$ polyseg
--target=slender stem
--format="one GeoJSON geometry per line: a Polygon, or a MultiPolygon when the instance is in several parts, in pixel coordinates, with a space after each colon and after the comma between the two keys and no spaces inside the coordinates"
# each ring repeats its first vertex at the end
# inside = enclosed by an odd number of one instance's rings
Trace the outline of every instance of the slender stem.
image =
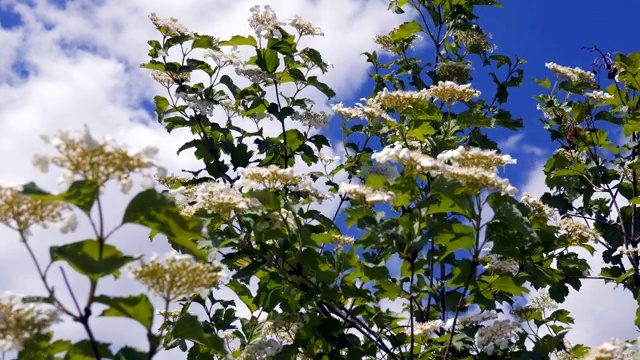
{"type": "Polygon", "coordinates": [[[60,266],[60,271],[65,284],[71,296],[73,302],[78,312],[78,314],[82,314],[82,311],[80,307],[76,297],[71,287],[65,272],[63,268],[61,267],[60,266]]]}

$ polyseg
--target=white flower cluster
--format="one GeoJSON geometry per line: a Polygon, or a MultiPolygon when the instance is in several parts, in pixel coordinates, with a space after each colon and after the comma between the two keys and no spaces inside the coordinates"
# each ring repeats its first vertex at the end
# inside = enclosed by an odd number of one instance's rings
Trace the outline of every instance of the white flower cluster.
{"type": "Polygon", "coordinates": [[[332,241],[338,244],[343,245],[350,245],[354,244],[355,240],[353,237],[347,236],[340,234],[336,234],[338,235],[332,235],[332,241]]]}
{"type": "Polygon", "coordinates": [[[311,23],[301,18],[300,16],[296,15],[295,17],[286,22],[297,30],[300,36],[306,36],[304,35],[315,36],[324,36],[324,32],[320,28],[315,26],[311,23]]]}
{"type": "Polygon", "coordinates": [[[481,95],[480,91],[471,88],[471,84],[460,85],[450,81],[441,81],[436,85],[432,86],[428,91],[433,98],[452,105],[459,101],[468,101],[481,95]]]}
{"type": "Polygon", "coordinates": [[[478,349],[490,355],[493,354],[496,348],[501,349],[506,349],[517,337],[518,333],[523,331],[520,324],[514,321],[508,320],[497,320],[490,325],[482,327],[475,333],[475,343],[478,349]]]}
{"type": "Polygon", "coordinates": [[[315,155],[317,155],[319,160],[323,165],[327,165],[331,164],[335,162],[340,162],[342,157],[338,156],[330,156],[324,153],[320,152],[319,152],[315,155]]]}
{"type": "Polygon", "coordinates": [[[572,81],[576,81],[579,80],[592,83],[595,83],[595,75],[592,73],[584,70],[577,67],[573,68],[559,65],[550,61],[549,63],[545,63],[545,66],[550,70],[572,81]]]}
{"type": "Polygon", "coordinates": [[[130,149],[115,146],[110,138],[95,139],[85,124],[84,131],[78,140],[65,131],[60,131],[53,135],[45,134],[40,137],[47,143],[55,147],[59,154],[52,156],[36,154],[33,159],[33,165],[43,172],[48,172],[50,162],[66,170],[58,181],[62,186],[69,186],[79,177],[83,179],[95,180],[101,188],[107,181],[113,178],[117,179],[120,184],[123,193],[128,193],[133,185],[131,174],[138,171],[142,178],[141,184],[143,188],[152,188],[155,183],[151,167],[156,169],[156,176],[161,177],[166,176],[167,169],[161,165],[156,158],[159,149],[150,145],[140,149],[130,149]]]}
{"type": "Polygon", "coordinates": [[[384,202],[388,203],[393,201],[395,197],[394,193],[380,189],[376,189],[362,185],[358,184],[354,184],[342,183],[339,187],[338,193],[340,194],[347,195],[351,198],[359,199],[364,201],[370,204],[384,202]]]}
{"type": "Polygon", "coordinates": [[[23,296],[5,292],[0,297],[0,352],[24,349],[24,342],[34,335],[46,332],[53,324],[60,322],[60,312],[55,308],[42,303],[23,303],[23,296]]]}
{"type": "Polygon", "coordinates": [[[395,143],[372,155],[372,159],[376,160],[378,163],[395,162],[404,166],[414,167],[419,171],[428,172],[432,175],[441,175],[448,179],[463,182],[468,188],[498,190],[505,194],[513,195],[518,191],[511,185],[507,179],[500,178],[497,173],[497,167],[517,162],[508,155],[499,155],[493,150],[483,150],[474,148],[468,149],[461,147],[441,153],[436,159],[417,151],[404,148],[401,143],[395,143]]]}
{"type": "Polygon", "coordinates": [[[377,105],[378,107],[383,108],[394,109],[400,112],[404,109],[411,108],[417,103],[428,101],[433,97],[427,89],[423,89],[419,91],[406,91],[400,90],[391,92],[386,88],[383,89],[372,98],[367,100],[368,103],[377,105]]]}
{"type": "Polygon", "coordinates": [[[437,159],[460,167],[479,168],[492,171],[499,167],[509,164],[515,164],[518,162],[509,155],[499,155],[496,150],[484,150],[477,148],[466,148],[460,145],[457,149],[445,151],[438,155],[437,159]]]}
{"type": "Polygon", "coordinates": [[[201,114],[212,116],[215,108],[215,103],[208,100],[199,94],[188,94],[184,92],[177,92],[176,97],[183,100],[187,105],[191,109],[201,114]]]}
{"type": "Polygon", "coordinates": [[[253,83],[260,84],[270,84],[274,83],[275,79],[273,75],[267,73],[261,69],[257,67],[237,67],[235,70],[236,74],[246,78],[253,83]]]}
{"type": "Polygon", "coordinates": [[[603,91],[592,91],[594,92],[589,92],[584,94],[585,97],[595,102],[604,102],[606,101],[614,98],[614,96],[603,91]]]}
{"type": "Polygon", "coordinates": [[[327,129],[329,121],[330,121],[332,117],[324,112],[315,112],[308,109],[302,112],[296,112],[292,114],[291,119],[301,122],[305,126],[310,128],[321,129],[327,129]]]}
{"type": "Polygon", "coordinates": [[[149,18],[157,29],[164,28],[166,29],[174,35],[183,35],[188,33],[188,28],[182,24],[178,22],[176,18],[172,17],[168,18],[158,18],[155,13],[151,13],[149,18]]]}
{"type": "Polygon", "coordinates": [[[640,252],[640,248],[626,248],[626,249],[622,246],[621,246],[616,249],[616,251],[611,255],[614,256],[629,255],[635,254],[640,252]]]}
{"type": "Polygon", "coordinates": [[[230,65],[233,66],[240,66],[243,64],[237,46],[233,46],[230,52],[226,53],[219,50],[207,50],[204,55],[204,58],[211,58],[216,65],[220,68],[230,65]]]}
{"type": "Polygon", "coordinates": [[[278,27],[284,26],[285,22],[278,21],[277,16],[273,9],[268,5],[265,6],[263,11],[259,5],[255,5],[249,9],[252,14],[249,19],[249,25],[255,32],[257,37],[266,39],[267,40],[272,38],[277,39],[281,39],[281,34],[278,27]]]}
{"type": "Polygon", "coordinates": [[[629,343],[620,341],[619,339],[611,339],[610,341],[603,344],[597,347],[591,349],[589,353],[582,359],[587,360],[631,360],[635,358],[631,350],[629,348],[632,346],[629,343]]]}
{"type": "Polygon", "coordinates": [[[332,109],[337,115],[351,119],[365,119],[371,122],[381,119],[390,122],[396,122],[393,118],[387,114],[387,112],[380,108],[380,105],[370,99],[363,98],[364,103],[356,103],[354,108],[346,107],[341,103],[332,105],[332,109]]]}
{"type": "Polygon", "coordinates": [[[182,187],[168,191],[175,199],[177,204],[181,209],[182,214],[189,216],[194,215],[197,211],[202,210],[211,213],[215,213],[224,216],[230,216],[232,211],[246,211],[259,209],[259,203],[256,199],[244,197],[240,191],[220,182],[211,181],[199,184],[188,188],[182,187]]]}
{"type": "Polygon", "coordinates": [[[578,245],[583,244],[590,242],[597,242],[600,236],[591,228],[586,224],[582,222],[577,221],[569,217],[567,217],[560,220],[560,228],[568,234],[570,238],[570,243],[574,245],[578,245]]]}
{"type": "MultiPolygon", "coordinates": [[[[423,338],[434,333],[441,328],[445,328],[446,324],[441,320],[436,320],[428,321],[424,323],[418,323],[414,324],[413,335],[417,338],[423,338]]],[[[412,327],[408,326],[404,329],[407,336],[411,336],[411,328],[412,327]]]]}
{"type": "Polygon", "coordinates": [[[504,259],[496,258],[498,259],[493,259],[490,263],[485,266],[485,269],[489,271],[502,274],[506,274],[511,273],[509,274],[516,275],[519,271],[519,265],[516,261],[508,259],[504,259]]]}
{"type": "Polygon", "coordinates": [[[255,342],[250,344],[246,347],[241,355],[238,359],[243,360],[262,360],[276,355],[282,350],[282,346],[279,342],[274,339],[260,339],[255,342]]]}
{"type": "MultiPolygon", "coordinates": [[[[492,311],[483,311],[483,312],[461,316],[457,319],[456,326],[461,326],[461,327],[480,324],[480,323],[497,319],[498,315],[492,311]]],[[[453,318],[450,318],[445,325],[445,329],[450,329],[453,325],[453,318]]]]}
{"type": "Polygon", "coordinates": [[[304,313],[291,313],[283,312],[274,314],[264,325],[262,329],[262,336],[274,336],[276,339],[288,342],[293,340],[293,338],[300,329],[305,326],[309,319],[308,315],[304,313]]]}
{"type": "Polygon", "coordinates": [[[243,169],[239,171],[240,177],[234,186],[245,192],[255,190],[269,189],[272,190],[280,190],[286,187],[291,187],[292,190],[300,192],[321,201],[329,198],[329,194],[324,193],[314,188],[312,181],[307,175],[296,174],[292,168],[283,169],[271,164],[269,167],[258,167],[247,169],[243,169]]]}
{"type": "Polygon", "coordinates": [[[555,214],[554,210],[547,206],[538,199],[525,192],[522,196],[520,201],[526,205],[531,209],[531,217],[539,219],[548,219],[555,214]]]}
{"type": "Polygon", "coordinates": [[[558,304],[552,300],[548,292],[546,291],[541,291],[538,295],[530,298],[529,301],[531,307],[538,309],[545,312],[554,310],[558,308],[558,304]]]}
{"type": "Polygon", "coordinates": [[[390,162],[394,162],[404,166],[414,167],[419,171],[427,172],[434,171],[440,171],[442,165],[438,160],[419,151],[411,150],[404,147],[401,142],[397,142],[392,145],[387,146],[380,151],[373,154],[371,158],[379,163],[377,164],[384,164],[390,162]]]}

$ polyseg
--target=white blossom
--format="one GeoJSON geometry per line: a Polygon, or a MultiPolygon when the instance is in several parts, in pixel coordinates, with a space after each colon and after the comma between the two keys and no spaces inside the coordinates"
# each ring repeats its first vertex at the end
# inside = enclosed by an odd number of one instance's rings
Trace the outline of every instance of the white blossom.
{"type": "Polygon", "coordinates": [[[249,25],[255,32],[256,36],[267,40],[271,38],[280,39],[281,35],[279,28],[285,24],[282,22],[278,21],[276,13],[273,10],[269,5],[264,6],[264,10],[263,11],[259,5],[256,5],[250,8],[252,14],[249,19],[249,25]]]}
{"type": "Polygon", "coordinates": [[[612,255],[613,256],[620,256],[624,254],[625,255],[631,255],[640,252],[640,248],[632,248],[634,247],[626,248],[622,247],[624,246],[619,246],[616,250],[612,255]]]}
{"type": "Polygon", "coordinates": [[[324,36],[324,32],[319,28],[301,18],[301,17],[297,15],[291,19],[286,22],[296,29],[301,36],[309,35],[312,36],[324,36]]]}
{"type": "Polygon", "coordinates": [[[517,337],[518,333],[523,331],[521,327],[517,322],[509,320],[498,320],[490,325],[482,327],[475,333],[475,344],[480,350],[490,355],[493,354],[496,348],[501,349],[506,349],[517,337]]]}
{"type": "Polygon", "coordinates": [[[329,195],[318,190],[314,187],[311,179],[306,175],[296,174],[293,168],[282,169],[274,165],[267,167],[258,167],[247,169],[242,169],[238,172],[240,177],[234,186],[244,192],[255,190],[269,189],[274,190],[280,190],[285,187],[291,187],[292,190],[301,192],[318,200],[324,200],[329,198],[329,195]]]}
{"type": "Polygon", "coordinates": [[[596,347],[592,348],[588,354],[582,359],[587,360],[630,360],[634,358],[629,348],[632,346],[629,343],[620,341],[619,339],[611,339],[610,341],[596,347]]]}
{"type": "Polygon", "coordinates": [[[545,66],[552,71],[570,80],[575,81],[579,80],[592,83],[595,83],[595,75],[592,73],[584,70],[577,67],[573,68],[559,65],[553,62],[545,63],[545,66]]]}
{"type": "Polygon", "coordinates": [[[498,259],[493,259],[490,263],[485,266],[485,269],[489,271],[504,274],[509,274],[516,275],[519,271],[519,265],[516,261],[507,259],[503,259],[497,258],[498,259]]]}
{"type": "Polygon", "coordinates": [[[471,88],[471,84],[460,85],[450,81],[440,81],[437,85],[431,86],[428,91],[431,97],[452,105],[459,101],[469,101],[481,95],[480,91],[471,88]]]}
{"type": "Polygon", "coordinates": [[[77,217],[72,213],[68,213],[62,216],[62,218],[58,224],[59,229],[61,233],[66,234],[75,231],[78,225],[77,217]]]}
{"type": "Polygon", "coordinates": [[[375,203],[384,202],[392,202],[395,197],[395,193],[380,189],[376,189],[362,185],[358,184],[354,184],[342,183],[339,187],[338,193],[342,194],[347,195],[351,198],[359,199],[371,204],[375,203]]]}
{"type": "Polygon", "coordinates": [[[233,46],[230,52],[226,53],[219,50],[207,50],[204,55],[205,58],[211,58],[215,63],[219,67],[224,67],[228,65],[237,66],[242,65],[242,61],[237,46],[233,46]]]}
{"type": "Polygon", "coordinates": [[[603,91],[592,91],[594,92],[589,92],[584,94],[584,96],[591,100],[595,102],[604,102],[606,101],[614,98],[614,96],[603,91]]]}
{"type": "Polygon", "coordinates": [[[48,156],[40,154],[35,154],[32,161],[33,165],[40,171],[43,173],[47,173],[49,169],[49,165],[50,161],[48,156]]]}
{"type": "Polygon", "coordinates": [[[181,35],[189,33],[187,27],[180,23],[179,23],[177,19],[173,17],[167,18],[158,18],[155,13],[151,13],[149,17],[152,22],[158,29],[163,28],[167,29],[174,35],[181,35]]]}

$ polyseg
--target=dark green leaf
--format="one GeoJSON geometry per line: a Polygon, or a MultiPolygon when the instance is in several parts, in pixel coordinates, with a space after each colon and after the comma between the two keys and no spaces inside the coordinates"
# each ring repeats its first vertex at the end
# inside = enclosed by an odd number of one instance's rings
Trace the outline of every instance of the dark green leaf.
{"type": "Polygon", "coordinates": [[[113,297],[102,295],[95,297],[95,301],[109,306],[110,307],[102,312],[101,316],[125,317],[130,318],[140,323],[148,330],[150,330],[153,323],[154,309],[153,305],[149,300],[145,294],[141,294],[124,297],[113,297]]]}
{"type": "Polygon", "coordinates": [[[45,200],[60,201],[75,205],[87,214],[90,214],[91,209],[99,194],[99,188],[96,182],[92,180],[80,180],[73,183],[66,192],[56,195],[52,195],[41,189],[33,182],[27,184],[23,186],[23,194],[28,195],[34,198],[45,200]]]}
{"type": "Polygon", "coordinates": [[[108,244],[101,245],[97,240],[90,239],[82,241],[58,246],[50,246],[50,254],[52,262],[60,260],[67,262],[74,270],[95,280],[108,275],[113,275],[117,278],[119,274],[118,270],[127,263],[136,260],[136,258],[125,255],[112,245],[108,244]]]}

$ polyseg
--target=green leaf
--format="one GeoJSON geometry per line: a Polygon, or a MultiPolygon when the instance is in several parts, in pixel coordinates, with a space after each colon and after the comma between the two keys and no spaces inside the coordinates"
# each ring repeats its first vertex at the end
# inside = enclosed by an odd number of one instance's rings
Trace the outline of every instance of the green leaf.
{"type": "Polygon", "coordinates": [[[196,218],[183,216],[175,205],[174,201],[167,195],[159,193],[153,189],[149,189],[137,195],[128,205],[123,218],[123,223],[130,223],[142,225],[166,235],[172,247],[180,251],[185,251],[203,260],[207,260],[206,250],[198,248],[197,241],[203,238],[201,234],[202,223],[196,218]]]}
{"type": "Polygon", "coordinates": [[[214,46],[215,42],[213,37],[208,35],[195,35],[193,39],[192,45],[192,49],[200,48],[207,49],[212,49],[216,48],[214,46]]]}
{"type": "MultiPolygon", "coordinates": [[[[94,360],[97,358],[94,352],[91,342],[88,340],[82,340],[74,344],[73,344],[67,352],[64,358],[66,360],[94,360]]],[[[105,343],[98,342],[97,344],[98,352],[102,358],[110,359],[114,357],[109,348],[109,344],[105,343]]]]}
{"type": "Polygon", "coordinates": [[[224,41],[222,41],[218,44],[221,46],[236,46],[247,45],[255,47],[257,47],[257,43],[256,39],[252,36],[248,36],[244,37],[244,36],[235,35],[230,40],[224,41]]]}
{"type": "Polygon", "coordinates": [[[253,296],[251,292],[247,286],[234,279],[229,282],[226,286],[230,288],[240,299],[249,309],[252,313],[256,311],[257,307],[253,301],[253,296]]]}
{"type": "Polygon", "coordinates": [[[174,338],[189,340],[216,350],[223,354],[227,353],[224,341],[216,335],[204,331],[203,327],[197,317],[188,313],[182,315],[178,320],[173,328],[173,334],[174,338]]]}
{"type": "Polygon", "coordinates": [[[424,31],[420,24],[416,19],[410,22],[406,22],[399,26],[397,30],[393,33],[392,37],[392,41],[395,41],[409,38],[409,37],[418,32],[424,31]]]}
{"type": "Polygon", "coordinates": [[[496,289],[502,291],[509,293],[516,296],[522,296],[523,294],[521,287],[516,284],[511,276],[503,276],[496,279],[495,281],[491,282],[491,286],[496,289]]]}
{"type": "Polygon", "coordinates": [[[157,115],[157,121],[161,124],[169,106],[169,102],[165,97],[161,96],[155,96],[154,99],[155,107],[155,111],[157,115]]]}
{"type": "Polygon", "coordinates": [[[152,328],[154,313],[154,307],[145,294],[142,294],[125,297],[113,297],[102,295],[95,297],[95,301],[109,306],[110,307],[101,313],[101,316],[122,317],[126,317],[138,322],[148,330],[152,328]]]}
{"type": "Polygon", "coordinates": [[[92,239],[88,239],[83,241],[57,246],[50,247],[50,254],[52,262],[61,260],[67,262],[74,270],[95,280],[108,275],[113,275],[117,278],[119,275],[118,269],[130,262],[136,260],[134,257],[126,256],[114,246],[109,244],[104,244],[101,246],[99,241],[92,239]]]}
{"type": "Polygon", "coordinates": [[[80,180],[73,183],[66,192],[57,195],[53,195],[41,189],[33,182],[27,184],[23,186],[23,194],[39,199],[44,200],[59,201],[75,205],[87,214],[90,214],[91,209],[99,194],[99,188],[96,182],[92,180],[80,180]]]}
{"type": "Polygon", "coordinates": [[[279,56],[277,51],[269,49],[257,49],[257,56],[256,65],[261,69],[270,74],[274,74],[280,64],[279,56]]]}
{"type": "Polygon", "coordinates": [[[317,80],[317,76],[309,76],[307,80],[308,84],[315,87],[328,97],[328,99],[330,99],[336,96],[336,94],[328,85],[317,80]]]}

